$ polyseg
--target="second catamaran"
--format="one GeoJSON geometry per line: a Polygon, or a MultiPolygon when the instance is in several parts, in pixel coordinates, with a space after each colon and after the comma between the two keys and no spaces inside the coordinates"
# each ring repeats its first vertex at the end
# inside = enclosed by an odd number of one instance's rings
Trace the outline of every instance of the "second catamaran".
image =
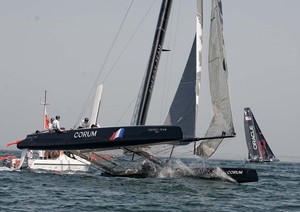
{"type": "Polygon", "coordinates": [[[244,108],[244,124],[246,141],[248,149],[248,162],[258,162],[256,163],[265,162],[270,162],[279,161],[275,156],[267,142],[262,132],[259,127],[253,114],[250,108],[244,108]]]}

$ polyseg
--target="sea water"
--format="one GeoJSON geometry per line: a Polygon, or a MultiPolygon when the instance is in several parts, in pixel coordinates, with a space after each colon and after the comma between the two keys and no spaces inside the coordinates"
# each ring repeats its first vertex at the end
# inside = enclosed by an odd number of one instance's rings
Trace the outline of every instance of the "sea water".
{"type": "MultiPolygon", "coordinates": [[[[0,171],[0,211],[123,211],[237,211],[300,211],[300,164],[283,162],[260,164],[250,164],[243,161],[213,160],[209,163],[223,167],[233,167],[256,168],[260,181],[243,184],[238,184],[220,181],[181,177],[164,177],[139,179],[101,176],[100,171],[93,169],[85,173],[71,173],[67,174],[36,172],[27,170],[11,171],[1,166],[0,171]]],[[[184,164],[192,163],[191,159],[181,159],[184,164]]]]}

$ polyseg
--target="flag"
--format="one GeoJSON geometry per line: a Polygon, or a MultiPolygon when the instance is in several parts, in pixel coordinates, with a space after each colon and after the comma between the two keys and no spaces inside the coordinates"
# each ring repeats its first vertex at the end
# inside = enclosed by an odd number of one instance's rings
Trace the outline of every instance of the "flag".
{"type": "Polygon", "coordinates": [[[118,139],[122,139],[124,134],[124,130],[125,132],[124,128],[120,128],[119,130],[113,133],[109,140],[112,141],[118,139]]]}
{"type": "Polygon", "coordinates": [[[49,125],[50,121],[48,116],[47,113],[46,108],[45,106],[44,117],[44,130],[49,129],[49,125]]]}

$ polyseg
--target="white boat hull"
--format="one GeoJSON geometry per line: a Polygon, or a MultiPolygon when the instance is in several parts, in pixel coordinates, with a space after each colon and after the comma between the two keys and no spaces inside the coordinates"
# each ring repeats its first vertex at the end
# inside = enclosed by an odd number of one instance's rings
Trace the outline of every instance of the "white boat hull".
{"type": "Polygon", "coordinates": [[[68,156],[64,154],[57,157],[59,158],[53,159],[28,159],[28,168],[34,170],[43,170],[47,171],[64,172],[69,172],[67,171],[74,172],[87,172],[91,163],[88,161],[81,158],[77,156],[74,156],[74,158],[68,157],[68,156]]]}

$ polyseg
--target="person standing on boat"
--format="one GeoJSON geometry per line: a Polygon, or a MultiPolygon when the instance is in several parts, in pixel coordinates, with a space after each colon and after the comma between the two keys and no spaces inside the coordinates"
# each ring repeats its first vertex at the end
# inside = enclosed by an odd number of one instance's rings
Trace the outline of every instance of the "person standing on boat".
{"type": "Polygon", "coordinates": [[[55,118],[55,119],[52,124],[53,131],[54,130],[57,132],[62,132],[62,128],[61,130],[59,123],[60,119],[60,116],[57,115],[55,118]]]}
{"type": "Polygon", "coordinates": [[[83,120],[82,121],[79,127],[80,128],[89,128],[90,126],[89,120],[90,119],[86,118],[83,120]]]}

